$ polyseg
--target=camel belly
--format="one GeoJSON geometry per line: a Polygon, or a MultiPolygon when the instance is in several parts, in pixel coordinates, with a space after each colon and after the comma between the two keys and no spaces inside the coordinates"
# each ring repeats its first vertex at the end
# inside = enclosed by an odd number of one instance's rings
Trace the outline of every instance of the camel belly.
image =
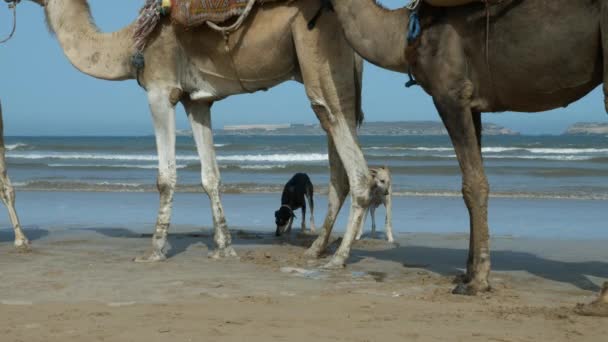
{"type": "MultiPolygon", "coordinates": [[[[547,2],[539,1],[528,1],[505,11],[491,23],[491,35],[488,43],[490,48],[488,63],[484,52],[480,52],[480,43],[485,45],[485,30],[479,30],[475,37],[467,39],[469,44],[468,53],[476,67],[477,73],[474,77],[483,85],[479,91],[487,97],[492,98],[499,110],[523,111],[528,112],[546,110],[565,106],[581,98],[602,82],[603,67],[599,20],[599,5],[591,1],[579,1],[556,0],[547,2]]],[[[485,27],[485,19],[479,25],[485,27]]]]}
{"type": "Polygon", "coordinates": [[[266,5],[260,9],[252,11],[250,17],[239,30],[230,35],[228,41],[219,33],[204,26],[194,29],[180,31],[177,35],[185,56],[189,56],[187,64],[180,73],[186,90],[198,98],[220,98],[239,93],[249,92],[274,86],[286,80],[294,78],[298,69],[296,55],[291,32],[291,18],[297,14],[297,9],[287,6],[266,5]]]}

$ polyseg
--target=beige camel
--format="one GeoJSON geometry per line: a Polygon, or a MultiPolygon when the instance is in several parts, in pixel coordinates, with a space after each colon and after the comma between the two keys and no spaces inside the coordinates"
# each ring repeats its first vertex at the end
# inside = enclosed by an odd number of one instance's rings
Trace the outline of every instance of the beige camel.
{"type": "Polygon", "coordinates": [[[0,102],[0,198],[7,208],[11,222],[13,226],[15,236],[14,245],[18,250],[27,251],[29,248],[29,242],[21,227],[19,219],[15,207],[15,193],[8,176],[5,157],[5,149],[4,136],[3,119],[2,106],[0,102]]]}
{"type": "MultiPolygon", "coordinates": [[[[175,132],[175,106],[179,101],[185,106],[192,128],[202,167],[202,186],[210,198],[217,249],[211,257],[235,256],[219,192],[220,177],[213,145],[210,110],[213,103],[231,95],[266,89],[291,79],[303,82],[315,113],[329,136],[329,155],[331,167],[330,203],[325,225],[332,226],[348,191],[352,190],[352,205],[346,241],[352,240],[360,225],[368,202],[371,178],[356,136],[356,125],[360,117],[360,82],[361,60],[348,45],[334,15],[323,16],[312,31],[307,29],[307,24],[319,8],[318,3],[306,0],[263,4],[254,9],[242,26],[225,40],[223,36],[205,26],[185,29],[172,25],[166,17],[153,33],[145,51],[146,68],[138,74],[138,80],[147,92],[154,125],[159,159],[158,188],[160,195],[160,204],[151,253],[136,259],[140,261],[158,261],[166,258],[167,238],[176,181],[175,132]]],[[[100,33],[91,21],[89,5],[86,0],[34,0],[44,7],[47,20],[69,60],[80,71],[97,78],[109,80],[135,79],[136,71],[130,62],[134,52],[132,37],[133,24],[115,33],[100,33]]],[[[343,264],[348,256],[350,244],[345,244],[337,253],[330,266],[343,264]]]]}
{"type": "MultiPolygon", "coordinates": [[[[422,36],[408,47],[407,30],[411,11],[405,9],[387,10],[372,0],[332,0],[332,4],[351,46],[368,61],[385,68],[402,72],[410,70],[426,92],[431,95],[452,140],[463,175],[463,196],[470,215],[470,244],[466,275],[463,283],[457,286],[453,293],[470,294],[489,290],[490,252],[487,214],[489,187],[483,166],[481,150],[481,113],[506,111],[535,112],[566,106],[584,96],[603,82],[604,92],[608,93],[608,1],[528,0],[491,1],[498,4],[489,8],[489,27],[487,23],[485,4],[477,3],[459,7],[437,8],[423,4],[419,13],[423,27],[422,36]]],[[[326,245],[317,243],[314,252],[326,245]]],[[[607,306],[607,295],[600,297],[607,306]]]]}

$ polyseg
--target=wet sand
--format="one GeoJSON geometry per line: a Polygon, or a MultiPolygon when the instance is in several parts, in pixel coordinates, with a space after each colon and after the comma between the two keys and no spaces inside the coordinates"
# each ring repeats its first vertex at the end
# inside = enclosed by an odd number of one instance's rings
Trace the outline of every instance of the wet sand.
{"type": "Polygon", "coordinates": [[[452,296],[453,278],[460,273],[466,258],[467,236],[463,234],[436,234],[398,233],[398,247],[369,238],[357,243],[346,270],[322,271],[317,268],[326,260],[307,260],[301,256],[313,237],[294,234],[290,241],[278,239],[266,232],[234,231],[233,235],[239,260],[211,260],[206,257],[211,241],[211,233],[181,226],[172,227],[170,259],[164,263],[136,264],[130,259],[145,252],[150,243],[150,236],[138,232],[142,227],[124,228],[117,226],[97,227],[73,226],[65,229],[31,229],[27,231],[34,244],[33,252],[25,254],[12,251],[10,231],[0,230],[0,341],[389,341],[604,341],[608,335],[608,318],[581,317],[573,312],[575,304],[591,302],[608,275],[606,240],[552,240],[544,238],[495,237],[492,241],[494,270],[491,279],[495,291],[475,297],[452,296]]]}

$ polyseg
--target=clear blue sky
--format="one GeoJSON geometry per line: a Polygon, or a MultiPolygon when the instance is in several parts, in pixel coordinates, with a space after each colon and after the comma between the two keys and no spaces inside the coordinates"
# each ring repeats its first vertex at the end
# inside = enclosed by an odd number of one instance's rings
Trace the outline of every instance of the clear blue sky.
{"type": "MultiPolygon", "coordinates": [[[[152,125],[144,93],[134,81],[114,82],[98,80],[80,73],[69,64],[55,40],[47,31],[41,8],[25,0],[19,7],[18,29],[15,38],[6,45],[0,45],[0,92],[5,114],[6,135],[117,135],[148,134],[152,132],[152,125]]],[[[231,97],[216,104],[213,109],[214,128],[228,124],[275,123],[311,123],[316,121],[300,83],[288,82],[266,92],[231,97]]],[[[406,90],[403,85],[407,79],[405,75],[379,69],[368,64],[365,71],[364,94],[364,108],[368,121],[439,120],[429,96],[418,88],[406,90]]],[[[578,121],[608,122],[608,118],[604,112],[602,95],[599,88],[583,99],[567,108],[545,113],[529,114],[504,113],[500,114],[485,114],[484,120],[497,123],[529,134],[560,133],[569,125],[578,121]]],[[[90,0],[96,22],[102,31],[113,31],[127,24],[134,19],[144,0],[90,0]]],[[[0,37],[4,37],[11,25],[11,18],[4,2],[0,2],[0,37]]],[[[178,112],[178,127],[183,129],[189,127],[181,107],[178,112]]],[[[402,6],[407,0],[383,0],[388,7],[402,6]]]]}

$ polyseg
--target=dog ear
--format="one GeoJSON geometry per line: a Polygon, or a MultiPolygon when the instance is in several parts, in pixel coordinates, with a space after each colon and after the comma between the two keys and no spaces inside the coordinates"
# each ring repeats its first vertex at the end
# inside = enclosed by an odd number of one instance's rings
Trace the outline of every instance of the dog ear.
{"type": "Polygon", "coordinates": [[[295,186],[290,186],[287,188],[288,192],[295,192],[295,186]]]}
{"type": "Polygon", "coordinates": [[[275,218],[278,218],[279,216],[280,211],[275,211],[275,218]]]}

